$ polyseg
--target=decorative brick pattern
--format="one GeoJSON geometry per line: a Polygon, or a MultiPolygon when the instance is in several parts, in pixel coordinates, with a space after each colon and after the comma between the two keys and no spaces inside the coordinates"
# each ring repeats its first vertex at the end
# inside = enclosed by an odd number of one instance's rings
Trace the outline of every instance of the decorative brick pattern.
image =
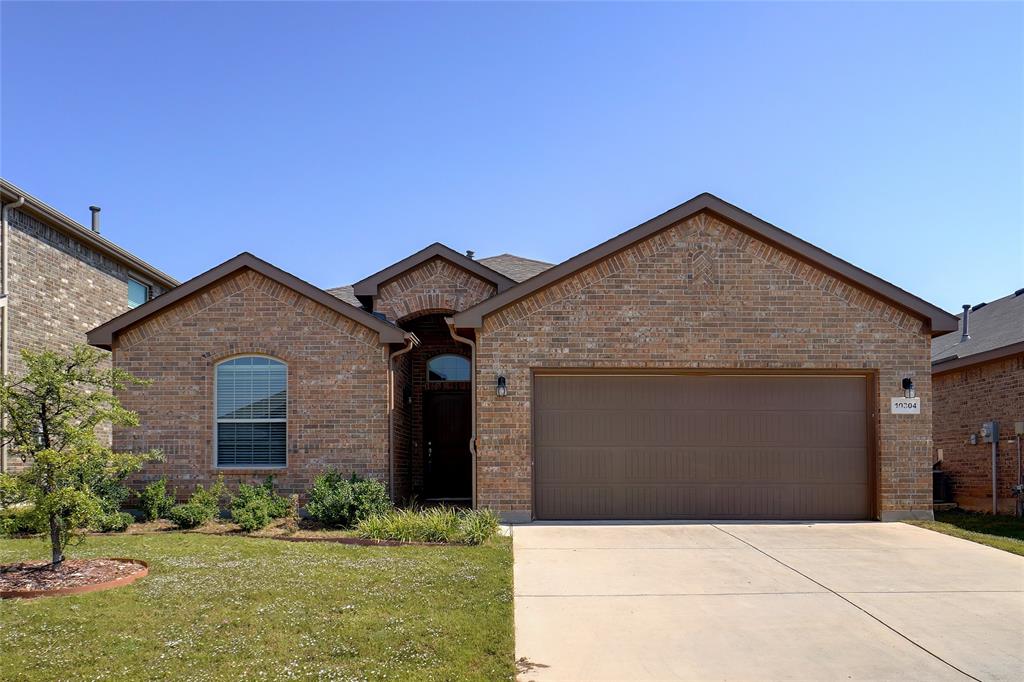
{"type": "Polygon", "coordinates": [[[306,493],[316,475],[330,468],[387,481],[388,470],[387,349],[378,342],[376,333],[251,270],[244,270],[126,330],[114,341],[114,358],[119,367],[154,383],[124,392],[124,406],[139,412],[142,427],[115,432],[115,447],[138,450],[161,448],[166,461],[148,465],[135,482],[140,485],[165,475],[180,498],[188,496],[197,483],[207,485],[222,473],[232,489],[240,482],[253,482],[273,473],[283,494],[306,493]],[[248,353],[271,355],[288,364],[288,463],[285,469],[217,469],[214,465],[214,365],[222,359],[248,353]]]}
{"type": "Polygon", "coordinates": [[[1024,420],[1024,354],[1013,357],[952,371],[934,376],[932,381],[935,398],[933,435],[937,458],[939,448],[943,453],[942,469],[950,475],[956,503],[965,509],[992,512],[992,483],[991,444],[983,443],[979,436],[977,445],[970,445],[970,434],[979,434],[982,422],[994,420],[999,422],[1001,440],[997,459],[998,507],[1002,513],[1015,513],[1016,499],[1011,495],[1018,475],[1014,422],[1024,420]]]}
{"type": "Polygon", "coordinates": [[[478,339],[478,384],[489,387],[498,373],[507,375],[510,393],[503,399],[486,390],[478,392],[478,503],[506,513],[531,514],[531,369],[564,367],[708,369],[859,369],[876,376],[878,463],[878,508],[884,518],[899,513],[931,513],[931,397],[929,332],[921,320],[705,213],[669,228],[487,317],[478,339]],[[889,415],[888,398],[899,394],[900,380],[912,376],[924,406],[919,416],[889,415]]]}
{"type": "Polygon", "coordinates": [[[493,285],[441,258],[434,258],[408,271],[380,287],[374,302],[374,311],[384,313],[389,320],[401,322],[428,313],[450,313],[464,310],[494,295],[497,291],[493,285]]]}

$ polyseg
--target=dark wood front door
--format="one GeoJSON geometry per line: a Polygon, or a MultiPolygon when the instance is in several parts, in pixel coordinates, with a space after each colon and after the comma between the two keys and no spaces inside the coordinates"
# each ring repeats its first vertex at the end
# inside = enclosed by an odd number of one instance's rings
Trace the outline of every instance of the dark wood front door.
{"type": "Polygon", "coordinates": [[[425,467],[425,498],[430,499],[471,499],[472,466],[469,442],[471,435],[470,410],[470,392],[466,390],[456,391],[433,391],[424,393],[424,405],[423,420],[425,467]]]}

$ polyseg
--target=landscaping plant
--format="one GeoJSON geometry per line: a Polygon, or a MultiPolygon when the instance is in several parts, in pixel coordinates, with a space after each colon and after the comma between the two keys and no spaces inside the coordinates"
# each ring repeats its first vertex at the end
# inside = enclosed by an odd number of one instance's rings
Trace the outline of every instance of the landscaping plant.
{"type": "Polygon", "coordinates": [[[168,518],[180,528],[187,529],[201,526],[217,517],[220,512],[222,499],[226,497],[226,487],[222,477],[218,477],[217,481],[208,489],[204,488],[201,484],[197,484],[195,491],[186,503],[174,506],[168,514],[168,518]]]}
{"type": "Polygon", "coordinates": [[[262,528],[269,524],[272,519],[283,518],[291,514],[292,506],[289,500],[275,493],[273,487],[273,477],[269,475],[263,484],[256,486],[245,484],[240,484],[238,491],[231,499],[231,512],[232,518],[245,532],[251,532],[262,528]]]}
{"type": "Polygon", "coordinates": [[[499,522],[497,515],[489,509],[471,510],[459,510],[449,507],[433,507],[421,510],[397,509],[362,520],[356,527],[357,534],[368,539],[413,542],[459,543],[477,545],[482,543],[498,532],[499,522]]]}
{"type": "Polygon", "coordinates": [[[145,521],[153,521],[168,517],[175,503],[174,495],[167,492],[166,485],[166,479],[162,478],[145,486],[139,496],[139,504],[145,521]]]}
{"type": "Polygon", "coordinates": [[[139,469],[144,461],[159,456],[156,451],[141,454],[117,453],[100,441],[94,430],[102,423],[124,426],[138,426],[138,415],[121,406],[114,393],[144,383],[119,368],[105,369],[106,355],[88,346],[78,346],[69,353],[21,351],[27,371],[21,378],[0,377],[0,407],[6,418],[0,433],[0,441],[27,465],[20,473],[0,476],[4,481],[0,486],[5,491],[15,490],[44,520],[50,543],[52,564],[60,564],[65,558],[65,549],[72,540],[81,536],[80,530],[102,521],[122,494],[116,490],[125,477],[139,469]]]}
{"type": "Polygon", "coordinates": [[[312,518],[328,526],[349,527],[375,515],[383,514],[392,509],[385,487],[379,481],[362,479],[354,474],[349,479],[334,471],[329,471],[317,477],[310,491],[306,509],[312,518]]]}

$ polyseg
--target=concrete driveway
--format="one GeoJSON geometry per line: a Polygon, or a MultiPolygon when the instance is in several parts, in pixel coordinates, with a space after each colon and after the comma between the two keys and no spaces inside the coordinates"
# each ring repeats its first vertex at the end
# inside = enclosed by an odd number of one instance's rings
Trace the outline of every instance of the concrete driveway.
{"type": "Polygon", "coordinates": [[[516,655],[521,664],[520,680],[851,680],[1024,680],[1024,558],[901,523],[603,525],[534,523],[513,529],[514,550],[516,655]]]}

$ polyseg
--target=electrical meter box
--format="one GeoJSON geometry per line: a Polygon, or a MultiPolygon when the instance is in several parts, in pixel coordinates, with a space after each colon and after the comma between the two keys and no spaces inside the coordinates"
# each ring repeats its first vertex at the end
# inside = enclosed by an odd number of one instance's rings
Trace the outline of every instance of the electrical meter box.
{"type": "Polygon", "coordinates": [[[992,443],[998,441],[998,422],[994,421],[990,421],[988,422],[984,422],[981,426],[981,436],[984,443],[992,443]]]}
{"type": "Polygon", "coordinates": [[[1020,436],[1024,435],[1024,421],[1015,421],[1015,435],[1020,436]]]}

